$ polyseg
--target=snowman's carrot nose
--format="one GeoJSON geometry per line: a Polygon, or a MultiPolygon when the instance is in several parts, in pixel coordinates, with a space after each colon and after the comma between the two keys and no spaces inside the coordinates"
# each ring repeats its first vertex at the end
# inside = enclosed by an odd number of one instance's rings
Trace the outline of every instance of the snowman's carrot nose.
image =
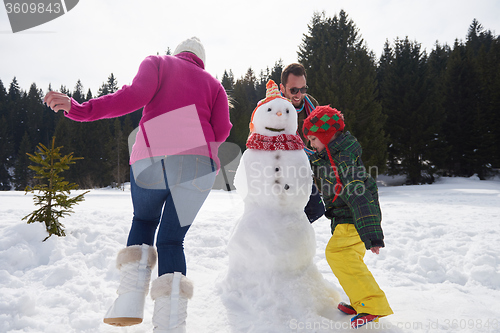
{"type": "Polygon", "coordinates": [[[280,111],[279,111],[275,114],[278,116],[282,116],[282,112],[280,111]]]}

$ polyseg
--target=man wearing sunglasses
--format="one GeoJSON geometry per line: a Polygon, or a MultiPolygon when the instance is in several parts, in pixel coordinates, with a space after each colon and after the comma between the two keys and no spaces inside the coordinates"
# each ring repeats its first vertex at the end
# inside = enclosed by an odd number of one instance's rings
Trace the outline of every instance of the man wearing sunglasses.
{"type": "Polygon", "coordinates": [[[281,79],[280,90],[282,95],[290,100],[296,109],[298,116],[298,128],[299,134],[304,142],[306,143],[307,141],[302,132],[303,121],[319,104],[312,96],[306,93],[308,88],[306,82],[307,77],[305,69],[303,65],[296,63],[292,63],[284,68],[281,75],[281,79]]]}
{"type": "MultiPolygon", "coordinates": [[[[296,63],[292,63],[284,68],[281,75],[281,79],[280,90],[282,95],[290,100],[296,109],[298,118],[298,133],[307,146],[307,140],[302,132],[303,122],[319,103],[310,95],[306,93],[308,88],[306,82],[307,75],[303,65],[296,63]]],[[[317,187],[313,184],[312,192],[309,201],[304,210],[310,222],[312,223],[323,215],[325,211],[324,205],[321,198],[317,187]]],[[[314,153],[311,149],[305,148],[306,153],[310,154],[314,153]]]]}

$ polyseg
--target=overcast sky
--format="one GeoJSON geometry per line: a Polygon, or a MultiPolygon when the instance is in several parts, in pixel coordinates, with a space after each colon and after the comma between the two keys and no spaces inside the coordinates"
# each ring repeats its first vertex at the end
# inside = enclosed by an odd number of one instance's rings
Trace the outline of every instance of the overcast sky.
{"type": "Polygon", "coordinates": [[[34,82],[45,92],[50,82],[54,90],[65,84],[72,91],[78,79],[82,81],[85,93],[90,88],[94,94],[112,72],[117,79],[119,86],[131,83],[141,61],[150,54],[164,54],[168,47],[173,50],[180,41],[192,36],[198,36],[205,46],[207,59],[206,68],[210,73],[221,78],[225,70],[232,70],[236,78],[242,77],[250,66],[257,73],[273,65],[281,58],[285,64],[297,61],[297,51],[314,13],[324,11],[328,17],[334,17],[342,8],[355,23],[368,46],[379,58],[386,39],[392,42],[397,37],[407,37],[420,43],[428,51],[432,50],[436,41],[452,45],[456,39],[464,40],[469,26],[474,18],[496,35],[500,34],[500,0],[411,0],[291,0],[283,1],[193,0],[189,1],[153,0],[80,0],[76,7],[64,15],[50,22],[23,32],[12,33],[5,7],[0,7],[0,78],[7,89],[15,76],[24,91],[34,82]]]}

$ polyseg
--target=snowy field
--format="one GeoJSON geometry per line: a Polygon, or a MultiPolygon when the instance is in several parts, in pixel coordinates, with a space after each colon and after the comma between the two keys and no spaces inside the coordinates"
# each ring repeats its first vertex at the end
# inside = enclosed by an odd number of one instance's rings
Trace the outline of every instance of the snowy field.
{"type": "MultiPolygon", "coordinates": [[[[432,185],[379,187],[386,246],[378,256],[368,251],[365,261],[388,298],[395,314],[359,329],[369,332],[500,332],[500,180],[482,181],[475,178],[445,178],[432,185]]],[[[67,236],[62,238],[54,236],[43,242],[46,235],[43,224],[27,225],[21,218],[34,210],[32,195],[21,192],[0,192],[0,332],[152,332],[153,303],[148,295],[143,323],[134,327],[117,328],[102,324],[102,317],[115,298],[119,275],[115,267],[116,252],[125,245],[131,219],[132,209],[129,190],[100,189],[91,191],[75,209],[75,214],[64,219],[67,236]]],[[[250,327],[260,319],[246,315],[244,309],[228,309],[221,299],[218,284],[224,276],[228,263],[226,247],[232,229],[243,210],[243,203],[237,193],[213,190],[186,237],[185,243],[188,266],[188,277],[195,282],[195,294],[188,306],[187,331],[191,333],[240,333],[235,327],[244,322],[250,327]]],[[[302,323],[290,318],[289,323],[277,323],[261,333],[347,331],[349,317],[335,312],[335,318],[314,323],[302,323]]],[[[325,279],[338,289],[343,299],[348,301],[325,260],[324,250],[330,236],[329,222],[324,217],[312,224],[316,233],[317,251],[315,262],[325,279]]]]}

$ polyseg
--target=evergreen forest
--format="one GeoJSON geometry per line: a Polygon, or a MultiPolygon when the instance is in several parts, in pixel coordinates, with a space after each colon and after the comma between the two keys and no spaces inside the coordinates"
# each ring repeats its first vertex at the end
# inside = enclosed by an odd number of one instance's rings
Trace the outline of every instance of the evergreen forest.
{"type": "MultiPolygon", "coordinates": [[[[308,91],[321,105],[331,105],[344,113],[347,129],[357,137],[363,148],[363,160],[366,167],[372,174],[405,175],[408,184],[432,183],[437,176],[452,176],[488,178],[500,172],[500,39],[474,19],[468,27],[464,25],[465,39],[456,39],[453,45],[436,43],[431,51],[423,50],[419,42],[405,38],[387,39],[379,59],[364,43],[360,31],[344,10],[329,18],[323,13],[314,13],[297,51],[298,61],[306,67],[308,91]]],[[[61,153],[84,157],[63,174],[65,179],[84,188],[118,186],[129,180],[128,149],[128,135],[137,127],[142,114],[140,110],[120,118],[81,123],[68,120],[61,112],[55,113],[43,104],[44,91],[33,82],[28,92],[21,90],[15,76],[7,86],[0,78],[0,190],[23,189],[36,183],[27,153],[33,154],[39,143],[48,146],[55,135],[57,146],[63,146],[61,153]]],[[[267,80],[272,79],[279,84],[282,70],[286,64],[278,59],[273,66],[257,73],[250,67],[242,78],[235,78],[230,68],[224,72],[221,81],[230,98],[231,104],[230,115],[233,126],[227,142],[236,143],[244,152],[250,118],[258,101],[264,97],[267,80]]],[[[72,90],[63,85],[57,90],[67,94],[80,103],[93,98],[116,92],[119,88],[117,78],[111,73],[94,96],[90,90],[84,93],[82,84],[79,80],[72,90]]]]}

